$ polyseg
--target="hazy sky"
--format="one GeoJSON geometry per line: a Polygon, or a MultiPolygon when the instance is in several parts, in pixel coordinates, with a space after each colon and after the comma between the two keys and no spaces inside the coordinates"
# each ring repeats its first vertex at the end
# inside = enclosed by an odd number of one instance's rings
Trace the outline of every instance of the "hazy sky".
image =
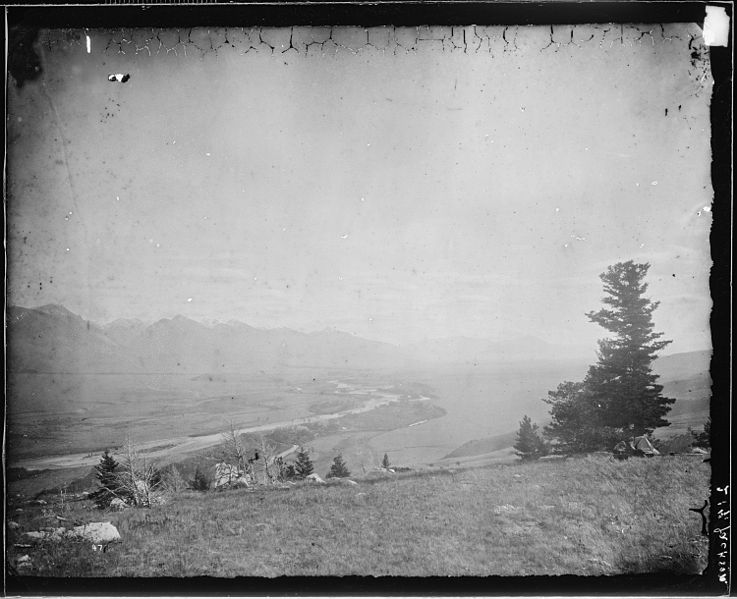
{"type": "MultiPolygon", "coordinates": [[[[651,262],[650,296],[661,301],[655,324],[675,341],[668,351],[709,348],[710,131],[708,113],[712,85],[707,62],[691,62],[689,39],[702,51],[701,30],[693,24],[650,29],[575,28],[573,44],[550,44],[549,27],[511,28],[505,45],[500,28],[489,29],[464,51],[439,42],[419,42],[412,50],[413,30],[399,31],[402,47],[392,43],[393,31],[371,33],[389,39],[386,48],[326,45],[282,53],[290,30],[265,32],[276,51],[263,46],[244,54],[250,43],[241,32],[194,32],[195,41],[170,52],[175,32],[143,45],[146,32],[133,32],[134,43],[108,46],[111,39],[131,39],[131,34],[79,30],[80,41],[43,46],[43,75],[19,90],[10,82],[8,124],[10,302],[24,307],[58,302],[87,318],[103,322],[126,316],[150,320],[181,314],[197,319],[240,320],[256,326],[317,330],[329,326],[371,338],[401,343],[430,337],[535,335],[552,342],[590,344],[604,332],[583,315],[601,305],[600,273],[610,264],[629,259],[651,262]],[[127,83],[108,82],[108,73],[130,73],[127,83]]],[[[333,39],[366,40],[365,30],[335,30],[333,39]]],[[[310,40],[311,31],[296,30],[294,40],[310,40]]],[[[570,30],[560,28],[558,40],[570,41],[570,30]]]]}

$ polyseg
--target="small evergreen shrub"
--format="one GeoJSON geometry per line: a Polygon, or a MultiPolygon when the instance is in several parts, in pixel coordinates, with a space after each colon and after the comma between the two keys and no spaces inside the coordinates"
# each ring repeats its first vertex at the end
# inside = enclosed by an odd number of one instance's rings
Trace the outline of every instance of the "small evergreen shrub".
{"type": "Polygon", "coordinates": [[[520,424],[520,428],[517,434],[517,440],[513,447],[516,451],[516,454],[523,460],[535,460],[547,454],[547,448],[545,443],[538,431],[538,426],[532,423],[531,419],[526,414],[520,424]]]}
{"type": "Polygon", "coordinates": [[[314,467],[310,458],[309,453],[304,447],[301,447],[297,455],[297,460],[295,464],[295,471],[298,478],[305,478],[314,472],[314,467]]]}
{"type": "Polygon", "coordinates": [[[350,473],[341,455],[340,454],[334,458],[334,462],[331,466],[330,471],[327,473],[326,478],[342,478],[350,476],[350,473]]]}
{"type": "Polygon", "coordinates": [[[198,466],[195,470],[193,478],[191,481],[191,486],[193,490],[200,491],[204,492],[210,489],[210,482],[207,476],[202,472],[198,466]]]}

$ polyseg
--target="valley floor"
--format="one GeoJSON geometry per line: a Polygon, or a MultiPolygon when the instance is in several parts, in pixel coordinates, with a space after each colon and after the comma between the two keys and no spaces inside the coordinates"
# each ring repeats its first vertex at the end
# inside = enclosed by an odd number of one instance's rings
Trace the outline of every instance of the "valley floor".
{"type": "Polygon", "coordinates": [[[708,546],[699,515],[688,510],[708,497],[709,465],[693,456],[669,456],[620,462],[606,456],[461,469],[430,470],[356,478],[357,485],[301,485],[288,489],[247,489],[200,493],[185,491],[157,507],[106,513],[80,504],[10,505],[8,515],[15,523],[8,531],[6,559],[12,567],[25,554],[32,564],[19,571],[28,576],[61,576],[130,577],[376,575],[409,576],[602,575],[651,572],[698,575],[706,566],[708,546]],[[23,532],[60,524],[56,516],[61,514],[69,522],[112,521],[119,529],[123,541],[111,544],[106,552],[93,551],[89,543],[29,543],[23,532]]]}

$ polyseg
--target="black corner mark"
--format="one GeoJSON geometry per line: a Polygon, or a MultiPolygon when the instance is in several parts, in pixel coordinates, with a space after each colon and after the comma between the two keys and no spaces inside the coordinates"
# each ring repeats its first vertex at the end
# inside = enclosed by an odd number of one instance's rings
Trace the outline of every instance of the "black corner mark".
{"type": "Polygon", "coordinates": [[[708,505],[708,501],[705,499],[704,504],[701,508],[689,508],[689,510],[700,514],[702,519],[702,526],[701,535],[708,536],[707,524],[707,520],[704,511],[708,505]]]}
{"type": "Polygon", "coordinates": [[[7,67],[18,88],[22,88],[27,81],[33,81],[41,75],[42,69],[41,59],[36,51],[35,46],[39,31],[37,27],[18,25],[9,28],[8,35],[8,47],[7,67]]]}

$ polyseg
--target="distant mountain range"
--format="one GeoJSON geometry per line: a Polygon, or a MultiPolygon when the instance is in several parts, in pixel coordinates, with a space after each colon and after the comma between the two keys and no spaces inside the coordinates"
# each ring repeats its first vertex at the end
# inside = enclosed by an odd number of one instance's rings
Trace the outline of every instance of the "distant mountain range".
{"type": "Polygon", "coordinates": [[[191,373],[248,372],[283,366],[366,368],[400,368],[407,364],[406,354],[392,345],[360,338],[343,332],[327,330],[314,333],[304,333],[285,328],[268,330],[258,329],[237,321],[206,325],[181,316],[160,320],[148,325],[136,319],[121,319],[103,326],[85,320],[60,305],[47,305],[37,308],[9,307],[7,314],[8,365],[10,371],[19,372],[123,373],[134,372],[159,373],[191,373]]]}
{"type": "MultiPolygon", "coordinates": [[[[51,304],[37,308],[9,307],[7,311],[8,370],[14,372],[121,373],[204,373],[269,371],[283,366],[364,369],[404,369],[440,363],[483,366],[509,362],[532,361],[579,361],[584,365],[594,359],[593,351],[587,348],[555,346],[533,336],[501,341],[457,337],[401,347],[330,329],[312,333],[304,333],[286,328],[260,329],[238,321],[202,323],[180,316],[162,319],[150,324],[134,319],[122,319],[103,325],[87,321],[62,306],[51,304]]],[[[682,367],[677,364],[674,369],[683,373],[682,367]]]]}

